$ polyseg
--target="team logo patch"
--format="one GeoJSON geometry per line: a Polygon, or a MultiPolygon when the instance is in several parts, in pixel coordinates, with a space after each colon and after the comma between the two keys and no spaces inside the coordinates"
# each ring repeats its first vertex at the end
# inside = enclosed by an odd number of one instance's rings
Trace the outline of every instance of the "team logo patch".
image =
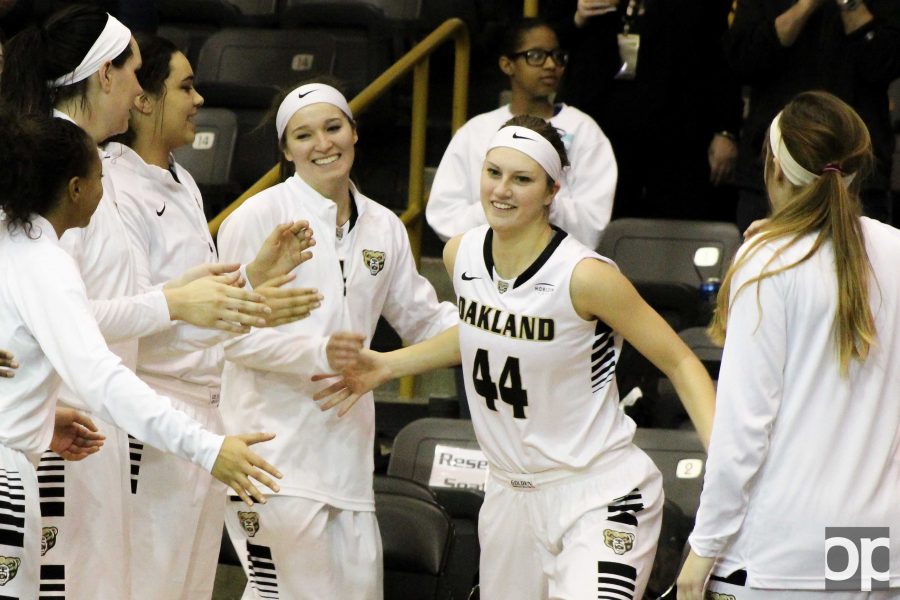
{"type": "Polygon", "coordinates": [[[731,594],[725,594],[711,591],[707,591],[706,596],[706,600],[736,600],[735,596],[731,594]]]}
{"type": "Polygon", "coordinates": [[[254,537],[259,530],[260,527],[259,522],[259,517],[258,513],[250,511],[238,511],[238,516],[242,527],[248,536],[249,537],[254,537]]]}
{"type": "Polygon", "coordinates": [[[21,563],[21,559],[16,557],[8,557],[0,556],[0,586],[5,586],[10,581],[16,577],[19,567],[21,563]]]}
{"type": "Polygon", "coordinates": [[[43,556],[56,545],[56,543],[58,532],[58,528],[54,527],[42,527],[41,552],[41,556],[43,556]]]}
{"type": "Polygon", "coordinates": [[[384,252],[364,249],[362,252],[364,262],[369,270],[369,271],[372,276],[376,276],[384,268],[386,256],[384,252]]]}
{"type": "Polygon", "coordinates": [[[499,280],[498,279],[497,285],[499,293],[502,294],[509,290],[509,284],[507,281],[499,280]]]}
{"type": "Polygon", "coordinates": [[[632,549],[635,536],[631,533],[622,532],[610,529],[604,529],[604,541],[605,545],[612,549],[616,555],[620,555],[624,554],[632,549]]]}

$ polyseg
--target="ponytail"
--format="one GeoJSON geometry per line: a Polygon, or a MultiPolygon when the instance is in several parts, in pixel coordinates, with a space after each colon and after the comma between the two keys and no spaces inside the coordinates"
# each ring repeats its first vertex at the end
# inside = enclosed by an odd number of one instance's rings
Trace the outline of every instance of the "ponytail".
{"type": "MultiPolygon", "coordinates": [[[[55,88],[49,83],[71,72],[79,65],[103,31],[109,17],[106,12],[96,6],[75,4],[51,15],[43,25],[29,27],[13,37],[5,49],[5,64],[0,80],[0,96],[8,105],[22,114],[35,113],[49,115],[53,107],[71,98],[82,98],[82,108],[87,108],[86,97],[89,80],[55,88]]],[[[120,68],[133,53],[130,45],[112,61],[113,67],[120,68]]]]}
{"type": "MultiPolygon", "coordinates": [[[[780,123],[785,142],[797,163],[818,176],[807,186],[793,186],[792,198],[771,216],[769,221],[730,268],[723,280],[709,334],[717,342],[724,343],[732,295],[736,297],[743,289],[801,264],[810,259],[826,241],[832,243],[837,281],[836,342],[842,374],[847,375],[851,360],[864,361],[877,335],[869,300],[871,270],[860,220],[861,208],[858,194],[861,182],[872,165],[871,143],[866,126],[852,108],[832,95],[822,92],[806,92],[793,99],[783,111],[780,123]],[[787,239],[759,271],[732,294],[733,276],[766,244],[777,239],[787,239]],[[770,268],[774,261],[802,238],[815,233],[815,238],[809,251],[795,262],[775,269],[770,268]],[[844,174],[855,174],[851,180],[844,174]]],[[[766,158],[767,168],[773,165],[772,151],[769,147],[766,158]]],[[[762,311],[757,284],[757,302],[761,315],[762,311]]]]}

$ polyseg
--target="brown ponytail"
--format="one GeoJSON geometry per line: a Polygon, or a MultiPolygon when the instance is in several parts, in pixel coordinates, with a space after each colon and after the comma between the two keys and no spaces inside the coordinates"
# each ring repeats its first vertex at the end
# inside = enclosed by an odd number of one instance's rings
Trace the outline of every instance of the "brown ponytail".
{"type": "MultiPolygon", "coordinates": [[[[836,339],[842,374],[847,374],[851,360],[864,360],[877,335],[868,296],[871,271],[860,221],[861,212],[858,190],[872,163],[871,144],[867,127],[852,108],[834,96],[823,92],[806,92],[793,99],[783,111],[780,124],[785,145],[796,161],[807,170],[821,175],[809,185],[794,188],[791,199],[771,216],[770,220],[731,267],[723,280],[709,333],[713,339],[724,342],[734,274],[769,241],[785,238],[789,240],[773,254],[760,273],[743,284],[737,291],[801,264],[813,256],[824,243],[831,242],[835,259],[838,294],[836,339]],[[794,263],[775,269],[768,268],[786,250],[810,233],[817,235],[810,250],[794,263]],[[854,173],[853,180],[848,186],[843,177],[854,173]]],[[[770,148],[766,159],[768,172],[772,167],[772,156],[770,148]]]]}

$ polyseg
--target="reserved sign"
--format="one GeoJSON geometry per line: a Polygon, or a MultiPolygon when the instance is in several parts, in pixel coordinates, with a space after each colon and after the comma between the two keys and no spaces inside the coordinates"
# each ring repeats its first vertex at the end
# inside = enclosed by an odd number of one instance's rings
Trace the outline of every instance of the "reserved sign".
{"type": "Polygon", "coordinates": [[[440,445],[436,445],[429,483],[430,487],[461,488],[467,488],[484,490],[488,475],[488,462],[481,450],[477,449],[462,448],[440,445]]]}

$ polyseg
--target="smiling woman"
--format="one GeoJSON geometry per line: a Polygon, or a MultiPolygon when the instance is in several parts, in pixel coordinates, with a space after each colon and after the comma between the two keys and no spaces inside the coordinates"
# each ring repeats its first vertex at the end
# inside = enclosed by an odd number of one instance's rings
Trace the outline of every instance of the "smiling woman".
{"type": "Polygon", "coordinates": [[[359,396],[389,379],[461,362],[473,426],[491,469],[479,518],[481,595],[492,600],[538,600],[554,598],[642,597],[653,562],[662,512],[661,476],[648,457],[631,442],[635,425],[620,409],[614,371],[623,337],[657,365],[673,382],[703,441],[708,440],[713,410],[713,388],[704,367],[611,263],[551,224],[548,215],[557,198],[567,156],[557,130],[540,118],[524,115],[512,118],[489,141],[480,180],[481,200],[488,224],[449,240],[443,258],[457,294],[461,321],[459,326],[425,342],[386,354],[366,352],[357,364],[343,371],[343,380],[318,393],[325,406],[347,412],[359,396]]]}
{"type": "MultiPolygon", "coordinates": [[[[170,41],[154,36],[138,36],[143,52],[143,65],[137,76],[143,91],[134,101],[128,132],[106,147],[106,171],[118,192],[117,202],[134,258],[138,286],[147,289],[158,287],[193,265],[215,262],[219,259],[205,220],[201,193],[190,174],[173,159],[172,151],[192,142],[195,136],[194,119],[204,100],[193,87],[194,73],[188,60],[170,41]]],[[[211,596],[224,516],[223,488],[206,473],[134,440],[130,442],[132,511],[131,532],[133,555],[130,598],[202,598],[211,596]],[[162,537],[154,533],[164,529],[180,533],[162,537]],[[170,575],[161,581],[157,575],[162,571],[170,575]],[[182,560],[190,553],[192,561],[182,560]]],[[[224,357],[222,342],[232,334],[181,326],[140,339],[136,374],[154,389],[171,396],[176,406],[216,431],[223,430],[217,403],[224,357]]],[[[266,272],[271,281],[261,278],[256,265],[264,263],[266,240],[246,268],[247,278],[273,311],[265,318],[268,326],[306,317],[321,299],[314,289],[282,289],[277,286],[294,279],[288,272],[311,255],[302,249],[314,242],[306,222],[273,225],[272,236],[301,244],[296,252],[266,272]]]]}
{"type": "Polygon", "coordinates": [[[363,195],[350,180],[358,133],[345,97],[333,87],[313,82],[286,93],[275,118],[286,181],[250,198],[225,221],[218,236],[223,258],[245,260],[273,225],[286,220],[307,219],[316,230],[315,258],[297,268],[297,277],[323,293],[322,307],[306,320],[279,327],[276,332],[260,331],[226,342],[226,366],[223,376],[223,413],[227,430],[261,422],[279,433],[280,444],[270,454],[290,466],[283,492],[256,511],[257,527],[243,528],[242,507],[233,502],[226,511],[226,524],[251,583],[244,598],[348,598],[371,600],[381,599],[381,543],[374,512],[372,449],[374,441],[374,401],[370,395],[346,418],[320,411],[312,399],[310,375],[351,364],[371,338],[381,314],[405,340],[417,343],[453,326],[457,320],[452,305],[438,303],[432,286],[417,273],[404,226],[394,213],[363,195]],[[263,559],[273,569],[261,575],[244,557],[256,565],[263,559]],[[279,356],[272,351],[281,344],[292,351],[279,356]]]}

